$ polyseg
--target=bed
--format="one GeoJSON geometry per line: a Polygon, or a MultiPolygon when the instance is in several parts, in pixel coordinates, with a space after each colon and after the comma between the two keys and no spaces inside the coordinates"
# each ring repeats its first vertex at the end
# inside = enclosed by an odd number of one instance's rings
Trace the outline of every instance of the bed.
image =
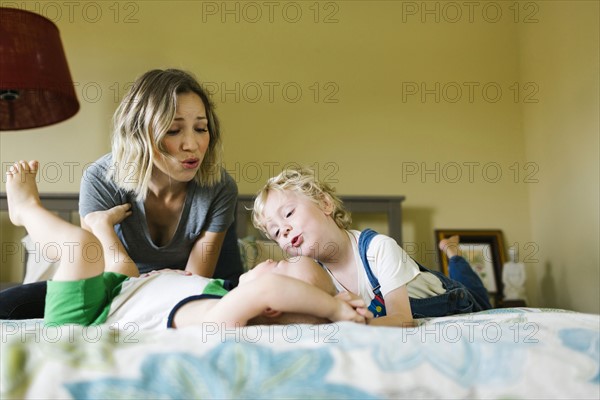
{"type": "Polygon", "coordinates": [[[332,399],[465,398],[569,398],[598,399],[600,394],[599,351],[599,316],[558,310],[522,309],[497,309],[473,314],[424,320],[415,328],[377,328],[349,323],[319,325],[257,326],[217,332],[214,326],[152,332],[137,331],[134,326],[68,327],[51,327],[34,320],[1,322],[1,398],[77,398],[81,399],[184,398],[328,398],[332,399]]]}
{"type": "MultiPolygon", "coordinates": [[[[380,328],[348,323],[336,323],[321,325],[253,326],[224,331],[210,325],[179,330],[141,331],[130,325],[89,327],[69,326],[45,326],[41,320],[0,321],[0,398],[173,398],[321,398],[336,399],[459,398],[567,398],[600,399],[600,316],[555,309],[523,308],[499,308],[479,313],[420,320],[414,328],[380,328]]],[[[385,213],[389,234],[401,231],[401,198],[344,198],[354,211],[385,213]]],[[[247,226],[247,206],[252,197],[241,196],[238,205],[238,235],[252,236],[240,224],[247,226]]],[[[60,207],[67,219],[77,204],[71,195],[60,207]]]]}

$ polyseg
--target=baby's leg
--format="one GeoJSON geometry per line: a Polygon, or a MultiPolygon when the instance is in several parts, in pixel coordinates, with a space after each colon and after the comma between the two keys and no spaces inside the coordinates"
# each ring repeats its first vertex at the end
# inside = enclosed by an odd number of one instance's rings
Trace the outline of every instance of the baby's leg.
{"type": "Polygon", "coordinates": [[[90,228],[93,233],[101,242],[105,256],[105,272],[117,272],[131,277],[135,277],[139,276],[139,270],[128,254],[114,230],[114,225],[119,223],[131,214],[131,204],[123,204],[104,211],[98,211],[87,214],[84,218],[85,224],[90,228]]]}
{"type": "Polygon", "coordinates": [[[16,226],[24,226],[34,242],[39,245],[42,251],[55,250],[60,260],[60,265],[53,279],[59,281],[69,281],[89,278],[101,274],[104,269],[104,258],[100,244],[95,235],[65,221],[43,207],[40,200],[35,180],[38,166],[37,161],[19,161],[13,165],[7,173],[6,191],[10,219],[16,226]]]}

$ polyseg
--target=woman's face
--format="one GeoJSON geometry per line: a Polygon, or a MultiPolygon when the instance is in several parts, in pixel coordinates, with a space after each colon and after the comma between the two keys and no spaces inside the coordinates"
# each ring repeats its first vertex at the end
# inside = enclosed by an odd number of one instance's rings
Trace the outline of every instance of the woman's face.
{"type": "Polygon", "coordinates": [[[194,93],[182,93],[177,96],[177,105],[175,117],[162,141],[162,146],[168,157],[159,152],[155,152],[154,163],[155,169],[161,172],[172,180],[183,182],[189,182],[194,178],[208,149],[210,141],[210,134],[208,130],[208,121],[204,104],[199,96],[194,93]]]}

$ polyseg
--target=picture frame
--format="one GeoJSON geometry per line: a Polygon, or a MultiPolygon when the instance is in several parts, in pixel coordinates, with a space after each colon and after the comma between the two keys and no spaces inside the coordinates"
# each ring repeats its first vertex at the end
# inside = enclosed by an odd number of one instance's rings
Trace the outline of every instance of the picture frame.
{"type": "MultiPolygon", "coordinates": [[[[451,236],[458,235],[460,239],[460,248],[462,255],[469,263],[475,272],[478,274],[491,297],[494,301],[492,302],[494,306],[498,306],[501,302],[503,297],[502,268],[506,261],[506,257],[502,230],[497,229],[483,230],[459,229],[435,229],[435,235],[436,243],[451,236]]],[[[448,258],[443,250],[438,249],[440,269],[445,275],[449,276],[448,263],[448,258]]]]}

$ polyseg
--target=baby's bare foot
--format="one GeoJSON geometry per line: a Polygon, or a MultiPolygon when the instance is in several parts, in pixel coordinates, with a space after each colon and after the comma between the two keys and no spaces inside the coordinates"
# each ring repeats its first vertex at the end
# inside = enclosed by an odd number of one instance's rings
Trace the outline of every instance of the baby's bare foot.
{"type": "Polygon", "coordinates": [[[459,244],[459,236],[455,235],[448,238],[441,240],[439,244],[439,249],[445,252],[448,258],[452,258],[454,256],[462,254],[459,244]]]}
{"type": "Polygon", "coordinates": [[[131,215],[131,205],[128,203],[116,206],[108,210],[92,212],[86,215],[84,218],[85,223],[89,226],[93,233],[98,231],[96,230],[108,227],[112,227],[122,221],[130,215],[131,215]]]}
{"type": "Polygon", "coordinates": [[[37,187],[35,180],[38,168],[38,162],[34,160],[27,162],[22,160],[14,163],[6,173],[7,180],[6,185],[8,209],[9,213],[9,218],[14,225],[19,226],[23,226],[23,214],[33,207],[41,207],[41,203],[37,187]]]}

